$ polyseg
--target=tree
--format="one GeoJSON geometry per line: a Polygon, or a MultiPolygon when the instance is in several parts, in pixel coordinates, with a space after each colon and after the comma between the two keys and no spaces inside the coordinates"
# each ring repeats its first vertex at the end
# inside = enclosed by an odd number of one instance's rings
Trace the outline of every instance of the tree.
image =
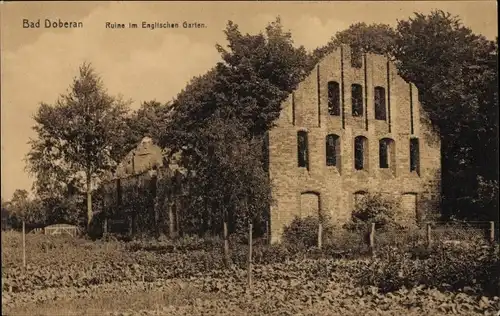
{"type": "MultiPolygon", "coordinates": [[[[483,208],[485,204],[495,205],[485,201],[479,203],[482,185],[492,186],[498,178],[497,160],[498,88],[497,61],[497,44],[483,37],[475,34],[461,23],[460,19],[442,11],[434,11],[427,15],[418,14],[406,21],[400,21],[397,28],[398,36],[394,53],[400,74],[406,79],[415,83],[420,93],[420,100],[434,125],[442,134],[442,152],[444,207],[447,216],[453,215],[473,219],[491,219],[497,210],[483,208]]],[[[485,196],[496,196],[489,194],[485,196]]]]}
{"type": "Polygon", "coordinates": [[[116,166],[116,162],[125,154],[123,145],[126,140],[127,128],[125,118],[128,113],[127,103],[120,99],[109,95],[105,89],[101,80],[90,64],[84,63],[79,69],[79,76],[74,79],[69,91],[63,95],[52,105],[42,103],[34,117],[35,123],[34,129],[38,137],[29,141],[31,149],[27,156],[27,169],[37,177],[34,185],[35,191],[43,197],[50,197],[54,195],[62,196],[68,190],[68,183],[73,183],[76,189],[86,192],[87,210],[87,226],[92,221],[92,192],[93,186],[103,172],[116,166]]]}
{"type": "Polygon", "coordinates": [[[223,60],[203,76],[195,78],[189,84],[177,97],[173,104],[173,111],[169,128],[170,132],[163,138],[167,141],[172,140],[190,148],[189,140],[195,133],[196,129],[203,128],[210,117],[217,111],[223,117],[241,120],[248,137],[262,135],[272,126],[279,115],[282,103],[288,95],[309,73],[312,69],[312,60],[303,47],[295,48],[290,32],[284,31],[279,17],[268,25],[265,32],[256,35],[242,34],[236,24],[231,21],[228,22],[225,32],[228,42],[227,49],[220,45],[216,46],[223,60]]]}
{"type": "Polygon", "coordinates": [[[266,27],[265,33],[254,35],[247,34],[243,35],[239,30],[237,25],[230,21],[227,26],[225,32],[228,42],[229,51],[220,45],[216,46],[223,60],[216,68],[220,76],[216,77],[215,90],[217,91],[216,102],[221,105],[226,107],[227,115],[240,118],[247,127],[250,135],[262,135],[273,126],[280,113],[282,103],[286,98],[310,72],[314,66],[310,57],[303,46],[294,48],[291,33],[283,30],[280,17],[266,27]]]}
{"type": "Polygon", "coordinates": [[[10,201],[3,203],[1,207],[5,207],[8,212],[8,221],[10,226],[17,229],[20,228],[23,221],[27,224],[38,226],[46,224],[47,215],[39,200],[35,198],[31,198],[26,190],[16,189],[10,201]]]}
{"type": "Polygon", "coordinates": [[[183,216],[189,216],[195,225],[222,228],[222,221],[227,221],[239,227],[249,219],[261,221],[270,202],[270,182],[262,164],[262,144],[266,131],[273,126],[280,113],[282,103],[288,95],[308,74],[312,68],[311,59],[303,47],[295,48],[290,33],[284,31],[279,18],[267,26],[264,33],[253,35],[241,33],[237,25],[229,20],[225,32],[228,43],[227,48],[217,44],[223,60],[203,76],[194,78],[186,88],[174,99],[171,120],[161,142],[162,146],[182,151],[183,155],[182,165],[189,171],[186,181],[191,205],[183,216]]]}
{"type": "Polygon", "coordinates": [[[129,143],[134,146],[147,136],[153,139],[154,143],[158,144],[165,133],[171,112],[171,103],[163,104],[155,100],[143,102],[138,110],[134,111],[127,121],[128,121],[129,129],[131,133],[129,143]]]}

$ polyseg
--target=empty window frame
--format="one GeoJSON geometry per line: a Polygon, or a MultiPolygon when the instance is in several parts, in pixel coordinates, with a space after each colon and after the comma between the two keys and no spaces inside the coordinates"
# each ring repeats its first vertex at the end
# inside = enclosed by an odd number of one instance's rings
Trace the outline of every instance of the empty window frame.
{"type": "Polygon", "coordinates": [[[418,175],[420,172],[420,165],[419,144],[419,139],[417,138],[411,138],[410,141],[410,172],[416,172],[418,175]]]}
{"type": "Polygon", "coordinates": [[[352,112],[352,116],[363,116],[363,87],[359,84],[352,84],[351,87],[351,94],[352,112]]]}
{"type": "Polygon", "coordinates": [[[297,133],[297,137],[298,159],[298,167],[309,168],[308,157],[308,143],[307,132],[303,131],[298,131],[297,133]]]}
{"type": "Polygon", "coordinates": [[[328,81],[328,111],[329,115],[335,116],[339,116],[340,114],[340,90],[339,83],[334,81],[330,81],[329,83],[328,81]]]}
{"type": "Polygon", "coordinates": [[[329,166],[338,166],[340,157],[340,137],[334,134],[330,134],[326,136],[326,165],[329,166]]]}
{"type": "Polygon", "coordinates": [[[363,56],[361,48],[360,48],[356,46],[351,46],[351,66],[355,68],[362,68],[362,56],[363,56]]]}
{"type": "Polygon", "coordinates": [[[386,109],[386,100],[385,89],[382,87],[375,87],[374,90],[375,118],[377,120],[386,120],[387,116],[386,109]]]}
{"type": "Polygon", "coordinates": [[[379,141],[379,167],[383,169],[392,168],[396,167],[395,166],[395,147],[394,140],[393,140],[389,138],[384,138],[379,141]]]}
{"type": "Polygon", "coordinates": [[[366,137],[362,136],[357,136],[354,141],[354,166],[356,170],[360,170],[367,169],[368,163],[368,141],[366,137]]]}

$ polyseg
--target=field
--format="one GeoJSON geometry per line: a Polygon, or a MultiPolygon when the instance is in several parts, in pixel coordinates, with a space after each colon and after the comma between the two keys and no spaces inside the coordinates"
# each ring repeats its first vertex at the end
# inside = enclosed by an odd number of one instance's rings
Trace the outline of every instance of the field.
{"type": "Polygon", "coordinates": [[[231,245],[233,266],[224,268],[219,241],[196,239],[121,242],[114,240],[98,241],[58,236],[26,235],[27,270],[22,269],[22,236],[16,232],[2,232],[2,315],[403,315],[495,315],[500,309],[500,299],[490,291],[500,283],[490,283],[498,258],[498,249],[484,247],[477,251],[437,248],[438,256],[423,259],[413,258],[403,251],[381,249],[376,259],[364,256],[354,256],[334,259],[331,251],[301,251],[278,246],[255,245],[252,287],[248,288],[246,266],[247,247],[231,245]],[[442,266],[436,266],[437,260],[442,260],[442,266]]]}

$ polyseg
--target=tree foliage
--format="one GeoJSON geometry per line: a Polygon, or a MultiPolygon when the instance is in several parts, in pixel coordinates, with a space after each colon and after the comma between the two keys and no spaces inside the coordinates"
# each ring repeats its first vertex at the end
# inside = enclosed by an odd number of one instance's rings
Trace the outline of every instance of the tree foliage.
{"type": "Polygon", "coordinates": [[[164,135],[169,120],[171,105],[169,102],[163,104],[155,100],[143,102],[138,110],[134,111],[127,119],[127,123],[129,128],[130,134],[128,138],[128,141],[131,146],[134,146],[138,143],[145,137],[150,137],[156,144],[160,142],[162,135],[164,135]]]}
{"type": "Polygon", "coordinates": [[[421,103],[442,136],[444,210],[446,215],[452,215],[473,219],[493,219],[496,212],[495,201],[480,201],[479,193],[484,185],[498,189],[497,149],[498,103],[497,44],[481,36],[475,34],[461,23],[460,19],[442,11],[435,11],[427,15],[419,14],[406,21],[400,21],[397,28],[398,36],[395,51],[399,71],[404,78],[415,83],[419,90],[421,103]]]}
{"type": "Polygon", "coordinates": [[[29,141],[31,149],[27,156],[27,168],[36,178],[34,188],[37,194],[43,198],[61,198],[70,190],[87,191],[87,214],[89,223],[92,216],[91,201],[92,183],[105,171],[111,169],[124,154],[124,145],[127,135],[127,127],[124,119],[128,112],[127,104],[120,99],[110,96],[106,91],[100,78],[89,64],[83,64],[79,70],[79,76],[74,79],[68,92],[62,96],[52,105],[42,103],[34,116],[35,124],[33,128],[38,137],[29,141]]]}
{"type": "Polygon", "coordinates": [[[362,21],[351,25],[348,29],[337,32],[325,46],[320,47],[313,51],[313,55],[316,61],[317,61],[339,47],[343,44],[348,45],[355,49],[359,49],[363,51],[387,56],[391,58],[393,57],[393,51],[396,45],[397,35],[396,31],[390,26],[386,24],[374,24],[368,25],[362,21]]]}
{"type": "Polygon", "coordinates": [[[183,151],[183,165],[190,171],[186,179],[191,208],[196,211],[189,217],[194,221],[206,220],[203,225],[221,228],[223,217],[237,226],[249,218],[262,221],[265,216],[263,212],[270,203],[270,186],[268,177],[262,166],[263,159],[262,144],[266,132],[273,125],[280,112],[282,102],[311,69],[311,59],[303,47],[295,48],[290,33],[283,30],[280,18],[268,25],[264,33],[253,35],[241,33],[237,25],[230,21],[227,25],[225,32],[228,43],[227,47],[216,45],[223,60],[203,76],[194,78],[173,102],[173,111],[167,132],[162,139],[162,146],[183,151]]]}
{"type": "Polygon", "coordinates": [[[2,209],[6,218],[8,226],[15,229],[20,229],[23,221],[25,222],[28,227],[33,226],[39,226],[44,225],[47,221],[47,215],[44,211],[39,199],[30,197],[28,192],[25,190],[17,189],[13,194],[11,200],[2,203],[2,209]]]}

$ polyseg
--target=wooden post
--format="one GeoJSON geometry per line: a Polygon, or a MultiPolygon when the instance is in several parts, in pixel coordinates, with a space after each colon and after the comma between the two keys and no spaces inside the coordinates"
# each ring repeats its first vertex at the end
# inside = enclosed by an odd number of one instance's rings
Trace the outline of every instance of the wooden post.
{"type": "Polygon", "coordinates": [[[25,270],[26,266],[26,235],[25,226],[25,222],[23,219],[22,226],[22,238],[23,256],[23,270],[25,270]]]}
{"type": "Polygon", "coordinates": [[[180,207],[182,207],[181,201],[179,196],[176,196],[175,201],[174,218],[175,216],[175,234],[176,236],[180,236],[181,234],[181,230],[179,216],[179,211],[180,207]]]}
{"type": "Polygon", "coordinates": [[[224,262],[227,268],[229,265],[229,251],[228,232],[228,228],[226,219],[224,219],[223,226],[223,231],[224,237],[223,235],[224,241],[224,262]]]}
{"type": "Polygon", "coordinates": [[[373,257],[375,254],[375,223],[371,223],[371,228],[369,236],[369,242],[370,250],[373,257]]]}
{"type": "Polygon", "coordinates": [[[320,222],[318,226],[318,249],[321,249],[322,247],[322,232],[323,228],[322,227],[322,223],[320,222]]]}
{"type": "Polygon", "coordinates": [[[494,221],[490,221],[490,228],[489,241],[492,243],[494,243],[495,239],[495,228],[494,221]]]}
{"type": "Polygon", "coordinates": [[[168,208],[169,226],[169,232],[170,238],[174,238],[174,232],[176,225],[175,221],[174,220],[174,210],[175,204],[171,201],[171,197],[170,196],[168,203],[168,208]]]}
{"type": "Polygon", "coordinates": [[[252,250],[253,240],[252,236],[253,230],[253,225],[251,222],[249,225],[249,245],[248,252],[249,250],[248,257],[248,270],[247,274],[248,278],[248,288],[251,289],[252,287],[252,250]]]}
{"type": "Polygon", "coordinates": [[[103,223],[103,232],[105,236],[108,232],[108,220],[106,216],[105,217],[103,223]]]}
{"type": "Polygon", "coordinates": [[[152,205],[154,217],[155,227],[155,232],[156,238],[159,238],[160,234],[159,212],[159,205],[157,196],[157,192],[158,178],[157,173],[155,169],[153,169],[154,171],[151,181],[152,190],[152,205]]]}
{"type": "Polygon", "coordinates": [[[266,242],[268,244],[270,244],[269,226],[269,221],[266,220],[265,225],[266,242]]]}
{"type": "Polygon", "coordinates": [[[432,239],[431,228],[432,228],[431,223],[427,223],[426,238],[427,243],[427,247],[430,247],[432,243],[432,239]]]}

